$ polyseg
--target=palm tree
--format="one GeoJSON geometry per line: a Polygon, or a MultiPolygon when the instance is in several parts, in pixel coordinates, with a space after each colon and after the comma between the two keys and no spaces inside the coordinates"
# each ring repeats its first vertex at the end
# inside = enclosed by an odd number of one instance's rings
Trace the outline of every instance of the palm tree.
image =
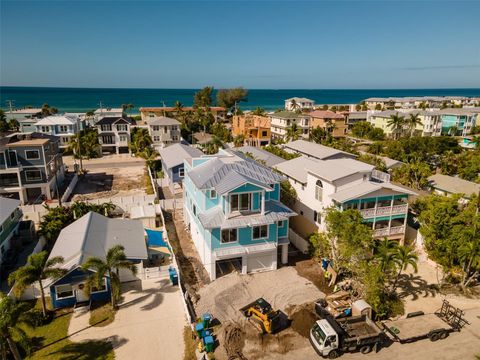
{"type": "Polygon", "coordinates": [[[82,265],[82,269],[86,272],[92,272],[85,285],[85,290],[88,294],[95,288],[101,288],[104,283],[104,279],[106,276],[110,278],[110,284],[111,290],[110,292],[112,308],[116,309],[116,303],[120,296],[120,279],[118,273],[119,269],[128,269],[135,275],[137,271],[136,266],[131,262],[127,258],[124,251],[124,247],[120,245],[115,245],[108,250],[105,260],[98,257],[91,257],[82,265]]]}
{"type": "Polygon", "coordinates": [[[318,126],[319,127],[313,128],[310,132],[310,140],[312,140],[317,143],[321,143],[326,137],[327,134],[325,130],[322,128],[318,126]]]}
{"type": "Polygon", "coordinates": [[[417,263],[418,257],[414,250],[408,246],[398,246],[395,252],[394,257],[396,264],[398,267],[398,272],[393,285],[393,292],[396,289],[398,280],[401,274],[401,272],[407,269],[409,265],[414,269],[415,273],[418,271],[417,263]]]}
{"type": "Polygon", "coordinates": [[[475,276],[471,276],[471,270],[480,267],[480,241],[476,239],[472,239],[472,241],[465,242],[459,249],[459,257],[463,264],[463,268],[464,272],[462,280],[462,286],[467,287],[469,282],[471,282],[475,276]]]}
{"type": "Polygon", "coordinates": [[[260,107],[258,107],[251,113],[254,115],[260,116],[264,116],[266,113],[264,109],[260,107]]]}
{"type": "Polygon", "coordinates": [[[205,150],[207,154],[215,154],[217,153],[219,149],[223,147],[223,144],[221,140],[217,136],[213,136],[212,140],[208,143],[207,142],[205,150]]]}
{"type": "Polygon", "coordinates": [[[387,126],[391,128],[394,136],[394,139],[398,139],[396,135],[402,130],[405,124],[405,118],[397,114],[390,115],[390,118],[387,122],[387,126]]]}
{"type": "Polygon", "coordinates": [[[2,347],[3,359],[6,359],[6,351],[3,347],[6,341],[15,360],[21,360],[22,358],[19,352],[17,344],[14,339],[19,339],[16,341],[27,346],[28,340],[26,333],[19,325],[26,320],[27,314],[24,303],[18,303],[13,299],[2,292],[0,292],[0,334],[2,342],[2,347]]]}
{"type": "Polygon", "coordinates": [[[295,99],[292,99],[290,103],[290,109],[291,107],[292,111],[294,111],[298,110],[300,107],[300,106],[296,101],[295,99]]]}
{"type": "Polygon", "coordinates": [[[8,280],[11,285],[13,284],[14,293],[18,298],[25,291],[27,287],[37,282],[41,291],[42,311],[45,318],[47,312],[46,305],[45,295],[43,287],[43,280],[50,278],[56,280],[63,276],[67,273],[67,270],[56,267],[56,265],[62,264],[65,260],[61,257],[54,257],[48,260],[48,251],[43,251],[29,256],[26,265],[21,267],[10,275],[8,280]]]}
{"type": "Polygon", "coordinates": [[[384,239],[377,243],[375,250],[375,257],[379,260],[382,271],[387,271],[391,269],[395,264],[395,255],[398,246],[398,242],[393,240],[389,240],[388,238],[384,238],[384,239]]]}
{"type": "Polygon", "coordinates": [[[243,145],[245,141],[245,136],[242,134],[240,134],[236,136],[233,141],[234,141],[234,146],[237,147],[243,146],[243,145]]]}
{"type": "Polygon", "coordinates": [[[406,119],[405,120],[405,124],[410,130],[410,136],[414,136],[413,135],[417,126],[419,125],[423,125],[420,119],[420,117],[418,113],[413,113],[406,119]]]}
{"type": "Polygon", "coordinates": [[[288,128],[287,129],[286,136],[286,140],[289,141],[293,141],[298,140],[301,135],[301,130],[296,123],[292,123],[290,127],[288,128]]]}
{"type": "Polygon", "coordinates": [[[135,129],[132,133],[131,137],[130,148],[133,153],[136,154],[140,152],[144,149],[150,146],[153,142],[149,134],[147,129],[143,128],[133,128],[135,129]]]}
{"type": "Polygon", "coordinates": [[[452,125],[454,126],[449,127],[448,131],[448,135],[455,136],[456,136],[456,135],[458,131],[458,127],[456,125],[452,125]]]}

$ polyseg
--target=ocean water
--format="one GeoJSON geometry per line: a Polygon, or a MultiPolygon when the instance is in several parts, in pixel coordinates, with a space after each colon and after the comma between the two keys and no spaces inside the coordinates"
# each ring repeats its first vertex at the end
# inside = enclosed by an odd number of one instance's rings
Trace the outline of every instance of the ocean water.
{"type": "MultiPolygon", "coordinates": [[[[14,87],[0,86],[0,105],[3,109],[7,108],[6,100],[13,100],[15,107],[19,108],[27,106],[40,107],[45,102],[63,112],[84,112],[98,108],[100,103],[105,107],[119,107],[125,103],[131,103],[135,105],[134,113],[142,106],[173,106],[177,100],[186,106],[192,105],[194,93],[199,89],[161,89],[73,88],[33,87],[14,87]]],[[[435,96],[457,96],[480,97],[480,88],[474,89],[341,89],[320,89],[316,90],[296,89],[255,89],[249,90],[248,101],[240,104],[241,109],[253,109],[259,106],[267,110],[273,110],[284,107],[284,99],[295,97],[304,97],[315,100],[316,104],[336,104],[357,103],[367,98],[374,97],[435,96]]]]}

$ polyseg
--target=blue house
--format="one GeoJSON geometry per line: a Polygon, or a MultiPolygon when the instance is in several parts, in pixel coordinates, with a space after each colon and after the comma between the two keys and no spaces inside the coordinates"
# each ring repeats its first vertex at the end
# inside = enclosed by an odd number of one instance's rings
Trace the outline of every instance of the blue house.
{"type": "Polygon", "coordinates": [[[177,143],[161,149],[159,152],[161,157],[162,167],[166,181],[167,179],[170,190],[174,192],[175,184],[181,185],[184,177],[184,161],[189,160],[194,157],[199,157],[203,155],[202,151],[186,144],[181,143],[177,143]]]}
{"type": "Polygon", "coordinates": [[[282,263],[288,263],[288,239],[289,217],[297,215],[280,202],[280,184],[286,178],[240,153],[221,150],[217,155],[197,157],[184,162],[185,175],[184,182],[184,220],[189,230],[201,260],[212,280],[235,270],[243,274],[260,271],[273,270],[277,269],[277,258],[280,254],[282,263]]]}
{"type": "MultiPolygon", "coordinates": [[[[82,271],[81,266],[91,257],[104,258],[108,250],[115,245],[124,245],[126,257],[136,265],[139,273],[142,272],[143,262],[148,256],[145,236],[142,223],[137,220],[111,219],[94,212],[90,212],[62,230],[51,252],[49,258],[60,256],[64,258],[64,263],[60,266],[68,271],[66,275],[48,284],[53,308],[71,307],[80,304],[98,300],[109,300],[111,291],[110,278],[106,276],[102,287],[92,290],[89,296],[85,291],[85,282],[92,271],[82,271]]],[[[120,282],[137,280],[129,270],[119,269],[120,282]]]]}

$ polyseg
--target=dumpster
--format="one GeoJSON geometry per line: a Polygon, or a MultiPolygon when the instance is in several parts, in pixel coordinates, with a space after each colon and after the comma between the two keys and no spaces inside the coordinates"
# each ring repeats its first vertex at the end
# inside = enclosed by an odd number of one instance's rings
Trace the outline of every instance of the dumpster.
{"type": "Polygon", "coordinates": [[[213,317],[211,314],[207,313],[206,313],[202,315],[202,322],[204,326],[205,329],[209,328],[213,317]]]}
{"type": "Polygon", "coordinates": [[[197,323],[195,326],[195,330],[197,335],[199,339],[202,339],[204,336],[204,327],[202,323],[197,323]]]}
{"type": "Polygon", "coordinates": [[[178,285],[178,275],[176,269],[172,267],[169,267],[168,272],[169,270],[169,275],[172,285],[178,285]]]}
{"type": "Polygon", "coordinates": [[[212,336],[206,336],[203,340],[205,351],[208,353],[210,353],[214,351],[214,340],[212,336]]]}

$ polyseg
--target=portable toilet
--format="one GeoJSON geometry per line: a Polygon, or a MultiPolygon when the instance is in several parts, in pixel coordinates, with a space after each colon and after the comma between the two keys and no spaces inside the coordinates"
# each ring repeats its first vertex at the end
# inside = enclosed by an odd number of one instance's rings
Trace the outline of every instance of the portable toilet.
{"type": "Polygon", "coordinates": [[[372,317],[372,308],[365,300],[361,299],[358,300],[352,303],[352,315],[354,316],[365,315],[369,318],[371,319],[372,317]]]}

